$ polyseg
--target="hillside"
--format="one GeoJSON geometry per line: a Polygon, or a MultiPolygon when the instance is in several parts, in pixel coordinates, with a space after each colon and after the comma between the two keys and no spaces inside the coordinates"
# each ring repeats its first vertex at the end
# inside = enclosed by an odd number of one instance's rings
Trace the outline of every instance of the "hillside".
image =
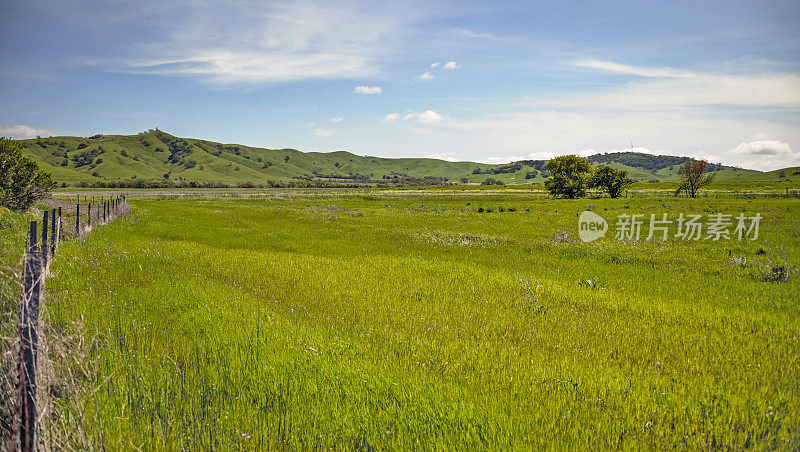
{"type": "MultiPolygon", "coordinates": [[[[303,152],[292,149],[264,149],[235,144],[224,144],[196,139],[176,137],[162,131],[152,130],[136,135],[98,135],[91,137],[56,137],[22,140],[26,154],[32,157],[60,183],[94,183],[136,180],[204,181],[230,184],[243,183],[265,184],[270,182],[321,181],[336,183],[362,183],[367,182],[421,184],[437,184],[445,181],[479,183],[491,177],[509,184],[542,183],[548,175],[544,160],[530,160],[494,165],[470,162],[454,162],[425,158],[385,158],[357,155],[342,151],[329,153],[303,152]]],[[[595,167],[606,164],[627,171],[632,178],[642,182],[667,182],[677,180],[679,167],[689,157],[659,156],[631,152],[596,154],[587,158],[595,167]]],[[[799,180],[798,167],[767,173],[720,165],[712,165],[718,180],[799,180]]]]}

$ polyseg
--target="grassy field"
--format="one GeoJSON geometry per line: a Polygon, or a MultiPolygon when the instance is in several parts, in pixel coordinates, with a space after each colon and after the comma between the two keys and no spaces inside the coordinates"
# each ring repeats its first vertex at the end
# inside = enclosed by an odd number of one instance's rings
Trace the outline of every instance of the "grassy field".
{"type": "Polygon", "coordinates": [[[329,192],[278,192],[257,200],[232,197],[132,199],[133,213],[78,240],[64,243],[48,280],[45,316],[57,336],[74,338],[76,357],[54,362],[57,375],[78,375],[78,391],[54,391],[54,416],[77,432],[65,440],[74,448],[210,449],[321,448],[354,449],[549,449],[648,448],[797,449],[800,437],[800,284],[793,264],[800,262],[800,203],[793,199],[665,198],[554,200],[527,192],[329,192]],[[620,214],[760,213],[764,217],[757,241],[619,241],[609,237],[588,244],[577,240],[577,214],[590,208],[611,222],[620,214]],[[774,283],[776,273],[789,279],[774,283]]]}

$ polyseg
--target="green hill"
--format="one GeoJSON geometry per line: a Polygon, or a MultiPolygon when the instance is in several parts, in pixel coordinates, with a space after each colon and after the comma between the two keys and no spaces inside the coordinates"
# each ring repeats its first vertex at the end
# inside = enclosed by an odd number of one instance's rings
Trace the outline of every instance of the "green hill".
{"type": "MultiPolygon", "coordinates": [[[[454,162],[425,158],[385,158],[357,155],[342,151],[328,153],[304,152],[292,149],[264,149],[235,144],[224,144],[196,139],[175,137],[158,129],[135,135],[98,135],[91,137],[56,137],[22,140],[26,154],[33,158],[60,183],[95,183],[137,180],[202,181],[230,184],[242,183],[265,184],[272,182],[311,181],[349,184],[370,182],[375,183],[438,184],[446,181],[478,183],[491,178],[510,184],[542,183],[549,175],[544,160],[528,160],[496,165],[467,162],[454,162]]],[[[596,154],[587,158],[593,166],[607,165],[626,170],[632,178],[642,182],[669,182],[677,179],[680,167],[689,157],[659,156],[631,152],[596,154]]],[[[717,173],[717,180],[768,180],[772,181],[800,179],[800,168],[789,168],[768,173],[714,164],[710,168],[717,173]]]]}

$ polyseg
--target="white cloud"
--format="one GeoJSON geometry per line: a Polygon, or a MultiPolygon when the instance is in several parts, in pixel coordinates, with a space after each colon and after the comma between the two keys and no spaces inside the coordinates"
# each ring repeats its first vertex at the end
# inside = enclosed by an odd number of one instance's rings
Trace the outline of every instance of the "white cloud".
{"type": "Polygon", "coordinates": [[[519,155],[513,155],[515,156],[499,157],[494,156],[476,160],[477,162],[481,163],[492,164],[496,164],[509,163],[515,161],[524,160],[525,158],[519,155]]]}
{"type": "Polygon", "coordinates": [[[608,62],[590,60],[574,63],[580,66],[643,77],[646,80],[637,80],[609,92],[569,99],[560,99],[553,101],[536,102],[538,107],[604,108],[610,110],[621,110],[640,109],[650,111],[657,110],[694,108],[700,106],[729,106],[766,107],[796,109],[800,108],[800,75],[785,73],[759,73],[747,75],[734,75],[690,72],[666,68],[662,69],[640,68],[608,62]]]}
{"type": "Polygon", "coordinates": [[[792,150],[789,144],[775,140],[760,140],[758,141],[744,142],[740,144],[735,148],[728,151],[728,153],[745,167],[750,168],[764,170],[772,170],[787,167],[796,166],[800,166],[800,151],[792,150]]]}
{"type": "Polygon", "coordinates": [[[445,63],[442,67],[446,69],[450,69],[452,70],[456,69],[460,69],[463,67],[454,61],[450,61],[450,62],[445,63]]]}
{"type": "Polygon", "coordinates": [[[354,93],[363,94],[382,94],[383,92],[382,88],[378,86],[359,86],[354,89],[354,93]]]}
{"type": "Polygon", "coordinates": [[[343,118],[341,117],[333,117],[335,118],[330,118],[330,122],[337,123],[341,123],[343,120],[343,118]]]}
{"type": "Polygon", "coordinates": [[[26,139],[27,138],[33,138],[37,136],[46,137],[54,136],[57,134],[45,128],[36,128],[25,125],[6,125],[0,124],[0,136],[8,136],[12,138],[26,139]]]}
{"type": "Polygon", "coordinates": [[[386,115],[385,114],[384,121],[389,122],[396,122],[403,118],[400,114],[395,112],[396,113],[391,113],[386,115]]]}
{"type": "Polygon", "coordinates": [[[476,32],[470,29],[460,28],[456,28],[451,31],[455,36],[469,38],[497,39],[496,35],[489,33],[482,33],[476,32]]]}
{"type": "Polygon", "coordinates": [[[325,129],[319,128],[314,131],[314,134],[318,136],[324,137],[328,137],[334,135],[334,131],[329,129],[325,129]]]}
{"type": "Polygon", "coordinates": [[[410,120],[414,119],[423,124],[430,124],[442,122],[445,116],[432,110],[427,110],[420,113],[410,113],[403,116],[403,119],[410,120]]]}
{"type": "Polygon", "coordinates": [[[460,161],[456,158],[456,154],[453,152],[443,152],[439,153],[427,154],[424,158],[427,158],[443,160],[453,162],[460,161]]]}
{"type": "Polygon", "coordinates": [[[764,140],[760,141],[757,141],[742,143],[730,152],[740,155],[754,155],[773,156],[782,155],[789,156],[798,155],[798,153],[793,152],[790,146],[786,143],[773,140],[764,140]]]}
{"type": "MultiPolygon", "coordinates": [[[[421,124],[428,125],[442,122],[445,118],[445,116],[433,110],[425,110],[427,111],[416,113],[416,112],[403,115],[395,112],[385,115],[383,120],[386,122],[398,122],[402,120],[411,121],[416,121],[421,124]]],[[[425,133],[425,129],[419,131],[425,133]]]]}
{"type": "Polygon", "coordinates": [[[658,69],[648,68],[640,68],[611,62],[596,60],[581,60],[573,63],[573,65],[606,71],[647,77],[682,77],[686,78],[695,76],[691,71],[678,71],[667,68],[658,69]]]}
{"type": "Polygon", "coordinates": [[[439,62],[435,62],[430,65],[431,70],[432,69],[434,69],[440,65],[440,63],[439,62]]]}
{"type": "Polygon", "coordinates": [[[426,72],[426,73],[419,75],[418,78],[422,80],[430,80],[434,79],[434,75],[429,72],[426,72]]]}
{"type": "Polygon", "coordinates": [[[107,55],[89,63],[115,71],[196,77],[216,84],[247,83],[273,83],[285,81],[326,78],[344,78],[374,76],[380,73],[378,63],[398,38],[409,32],[412,24],[432,13],[421,9],[411,9],[399,4],[373,4],[366,2],[317,2],[301,0],[294,2],[183,2],[138,15],[138,22],[148,22],[148,33],[121,50],[125,56],[107,55]]]}

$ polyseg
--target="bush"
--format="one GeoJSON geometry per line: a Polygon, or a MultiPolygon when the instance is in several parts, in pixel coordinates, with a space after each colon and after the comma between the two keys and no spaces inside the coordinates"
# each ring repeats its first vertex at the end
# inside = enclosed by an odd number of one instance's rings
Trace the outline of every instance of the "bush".
{"type": "Polygon", "coordinates": [[[505,185],[502,181],[493,179],[494,178],[487,178],[487,179],[483,181],[481,185],[498,185],[500,186],[505,185]]]}
{"type": "Polygon", "coordinates": [[[16,141],[0,137],[0,204],[12,210],[26,210],[36,201],[47,196],[52,189],[56,187],[49,174],[39,169],[38,164],[21,154],[22,146],[16,141]]]}
{"type": "Polygon", "coordinates": [[[569,198],[574,198],[584,196],[587,182],[586,178],[586,174],[591,172],[592,168],[587,161],[575,155],[567,155],[554,158],[547,162],[547,166],[552,176],[545,183],[545,187],[554,195],[560,195],[569,198]]]}
{"type": "Polygon", "coordinates": [[[625,188],[635,182],[629,178],[627,172],[623,170],[616,170],[608,166],[602,166],[595,171],[589,179],[588,184],[589,188],[599,188],[608,194],[612,198],[616,198],[620,196],[625,188]]]}

